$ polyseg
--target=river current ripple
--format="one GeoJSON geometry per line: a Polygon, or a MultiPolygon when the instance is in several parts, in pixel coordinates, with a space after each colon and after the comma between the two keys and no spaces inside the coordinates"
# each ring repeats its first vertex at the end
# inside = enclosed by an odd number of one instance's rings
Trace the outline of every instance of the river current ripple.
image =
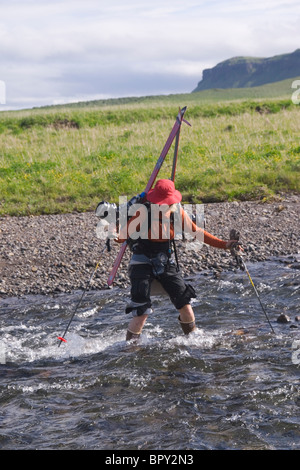
{"type": "Polygon", "coordinates": [[[174,309],[166,298],[153,298],[154,312],[145,327],[140,343],[136,345],[124,342],[128,318],[124,312],[129,291],[115,288],[103,291],[91,291],[86,294],[66,337],[68,341],[59,347],[57,337],[63,333],[81,294],[49,296],[32,296],[0,300],[0,449],[66,450],[70,449],[121,450],[175,450],[300,449],[299,407],[300,337],[300,323],[294,320],[299,313],[300,270],[292,268],[287,257],[267,262],[249,265],[249,270],[277,335],[272,333],[246,274],[242,271],[222,273],[218,279],[208,273],[191,279],[198,295],[193,304],[199,329],[188,337],[183,336],[174,309]],[[281,312],[291,317],[291,323],[280,324],[275,321],[281,312]]]}

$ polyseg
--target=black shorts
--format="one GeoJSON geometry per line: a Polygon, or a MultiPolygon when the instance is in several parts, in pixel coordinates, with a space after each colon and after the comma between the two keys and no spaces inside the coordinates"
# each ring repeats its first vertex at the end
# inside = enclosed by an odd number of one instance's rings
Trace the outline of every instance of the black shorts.
{"type": "MultiPolygon", "coordinates": [[[[158,277],[154,275],[152,265],[140,264],[130,266],[129,275],[131,282],[131,305],[139,306],[136,311],[136,315],[141,315],[145,313],[147,309],[151,308],[151,284],[154,279],[158,280],[169,296],[176,309],[179,310],[186,305],[189,304],[191,299],[196,297],[195,291],[191,285],[185,283],[180,273],[174,264],[168,263],[166,267],[165,272],[158,277]]],[[[134,309],[129,307],[126,310],[127,314],[134,309]]]]}

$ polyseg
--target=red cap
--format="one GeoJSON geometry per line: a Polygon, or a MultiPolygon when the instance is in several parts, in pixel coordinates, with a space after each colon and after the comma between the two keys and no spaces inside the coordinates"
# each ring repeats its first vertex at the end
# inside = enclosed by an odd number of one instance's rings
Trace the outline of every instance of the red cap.
{"type": "Polygon", "coordinates": [[[170,205],[178,203],[182,200],[182,196],[180,192],[175,189],[174,181],[166,179],[162,179],[156,182],[155,188],[150,190],[147,195],[147,200],[153,203],[160,204],[160,205],[165,204],[170,205]]]}

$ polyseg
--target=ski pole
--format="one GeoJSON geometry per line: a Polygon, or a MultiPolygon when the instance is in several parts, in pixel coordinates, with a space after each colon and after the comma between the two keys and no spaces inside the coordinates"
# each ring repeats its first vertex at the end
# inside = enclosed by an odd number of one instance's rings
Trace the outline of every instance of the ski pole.
{"type": "MultiPolygon", "coordinates": [[[[267,313],[263,305],[260,297],[253,281],[251,277],[248,269],[245,262],[244,261],[241,254],[237,252],[235,248],[231,248],[231,253],[235,258],[237,262],[238,267],[239,267],[243,270],[245,270],[247,274],[254,291],[258,299],[262,309],[264,313],[273,334],[276,334],[273,328],[267,313]]],[[[239,240],[239,233],[237,232],[233,229],[230,233],[230,239],[235,240],[239,240]]]]}
{"type": "Polygon", "coordinates": [[[240,255],[241,261],[241,262],[247,274],[251,284],[258,299],[260,303],[262,309],[265,315],[271,329],[274,334],[276,334],[271,324],[270,320],[266,311],[261,301],[260,297],[252,279],[249,272],[247,267],[244,261],[240,255]]]}
{"type": "MultiPolygon", "coordinates": [[[[58,347],[60,346],[62,342],[68,342],[65,338],[65,336],[77,311],[87,290],[91,283],[94,276],[95,275],[100,263],[101,259],[102,258],[100,258],[88,282],[74,311],[62,336],[58,336],[58,340],[60,340],[58,347]]],[[[109,252],[111,250],[110,245],[110,241],[109,237],[106,241],[105,245],[101,252],[102,255],[106,248],[109,252]]]]}

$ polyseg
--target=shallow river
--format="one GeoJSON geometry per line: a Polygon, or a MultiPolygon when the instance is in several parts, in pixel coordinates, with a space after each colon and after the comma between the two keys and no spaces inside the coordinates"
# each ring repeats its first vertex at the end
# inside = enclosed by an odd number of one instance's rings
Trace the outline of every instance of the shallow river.
{"type": "Polygon", "coordinates": [[[287,258],[247,266],[277,334],[273,334],[245,273],[241,271],[222,274],[219,280],[208,274],[192,279],[199,296],[193,303],[199,329],[189,337],[183,336],[177,321],[177,314],[166,298],[154,298],[154,313],[147,323],[139,346],[129,344],[124,341],[128,317],[123,313],[129,290],[114,289],[100,292],[88,292],[66,335],[68,341],[59,347],[57,337],[63,333],[81,294],[4,299],[0,300],[0,449],[168,450],[295,449],[300,449],[299,394],[300,350],[300,323],[294,320],[299,313],[300,270],[291,268],[287,258]],[[282,311],[292,318],[291,324],[279,324],[275,320],[282,311]]]}

